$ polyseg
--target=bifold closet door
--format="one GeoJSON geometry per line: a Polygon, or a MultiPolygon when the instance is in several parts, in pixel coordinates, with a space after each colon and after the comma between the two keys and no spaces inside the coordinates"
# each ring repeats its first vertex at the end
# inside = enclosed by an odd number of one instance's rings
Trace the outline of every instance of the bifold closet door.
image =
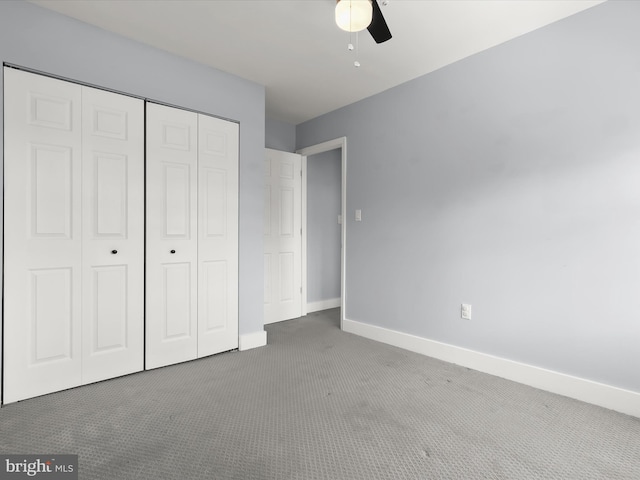
{"type": "Polygon", "coordinates": [[[82,343],[83,347],[82,383],[89,383],[143,370],[144,355],[144,104],[142,100],[86,87],[82,87],[83,148],[82,175],[82,228],[83,232],[82,255],[82,343]]]}
{"type": "Polygon", "coordinates": [[[198,358],[237,348],[238,340],[238,159],[239,126],[235,123],[200,114],[198,118],[198,179],[199,183],[198,206],[198,358]]]}
{"type": "Polygon", "coordinates": [[[197,176],[197,134],[198,114],[160,105],[147,103],[147,145],[146,174],[147,216],[146,261],[146,369],[155,368],[197,358],[198,331],[197,326],[197,176]]]}
{"type": "Polygon", "coordinates": [[[74,84],[5,67],[4,124],[5,147],[4,164],[4,402],[7,403],[142,369],[143,352],[142,281],[143,239],[142,233],[143,183],[142,102],[74,84]],[[128,252],[115,261],[99,252],[104,249],[128,252]]]}
{"type": "Polygon", "coordinates": [[[147,172],[146,353],[146,368],[155,368],[238,348],[238,153],[239,129],[237,124],[204,115],[155,104],[147,104],[147,172]]]}
{"type": "Polygon", "coordinates": [[[81,107],[81,86],[5,68],[4,79],[5,150],[4,163],[4,402],[8,403],[43,394],[81,385],[81,153],[82,136],[81,107]]]}

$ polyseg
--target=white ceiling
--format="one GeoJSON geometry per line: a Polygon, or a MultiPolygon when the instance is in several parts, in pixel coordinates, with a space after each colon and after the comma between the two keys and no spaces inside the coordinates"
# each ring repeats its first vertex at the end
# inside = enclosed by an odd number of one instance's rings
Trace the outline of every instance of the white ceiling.
{"type": "Polygon", "coordinates": [[[349,34],[337,28],[333,15],[336,0],[30,0],[36,4],[136,40],[259,83],[266,87],[266,117],[296,124],[372,95],[598,4],[604,0],[389,0],[388,6],[380,5],[394,37],[388,42],[376,45],[366,30],[358,34],[358,53],[348,51],[349,34]],[[352,65],[356,59],[362,64],[358,69],[352,65]]]}

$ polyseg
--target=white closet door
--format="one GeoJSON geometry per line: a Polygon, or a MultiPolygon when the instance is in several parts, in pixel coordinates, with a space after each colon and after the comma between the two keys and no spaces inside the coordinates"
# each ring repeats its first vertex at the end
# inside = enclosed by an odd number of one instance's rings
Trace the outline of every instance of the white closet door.
{"type": "Polygon", "coordinates": [[[146,189],[147,201],[146,252],[146,369],[154,368],[197,358],[197,162],[197,114],[173,108],[149,103],[147,107],[147,130],[146,189]]]}
{"type": "Polygon", "coordinates": [[[301,272],[302,256],[301,229],[301,155],[269,149],[266,149],[265,169],[264,232],[264,324],[296,318],[302,316],[302,276],[301,272]]]}
{"type": "Polygon", "coordinates": [[[81,86],[12,69],[4,68],[5,153],[4,218],[5,254],[4,259],[4,336],[5,342],[4,399],[7,403],[79,385],[81,381],[81,127],[81,86]]]}
{"type": "Polygon", "coordinates": [[[198,142],[199,146],[198,169],[199,194],[198,201],[198,358],[237,348],[238,344],[238,154],[239,128],[237,124],[204,115],[198,115],[199,127],[198,142]]]}
{"type": "Polygon", "coordinates": [[[82,170],[83,200],[82,228],[83,232],[82,261],[83,276],[82,299],[82,338],[83,350],[82,383],[89,383],[142,370],[144,345],[144,104],[141,100],[82,86],[83,152],[82,170]]]}

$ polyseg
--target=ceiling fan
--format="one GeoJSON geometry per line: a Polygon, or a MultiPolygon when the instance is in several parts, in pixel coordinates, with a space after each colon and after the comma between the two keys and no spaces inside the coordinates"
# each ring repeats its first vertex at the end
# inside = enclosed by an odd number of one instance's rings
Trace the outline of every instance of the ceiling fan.
{"type": "Polygon", "coordinates": [[[392,36],[379,6],[377,0],[337,0],[335,15],[337,25],[343,30],[351,32],[356,32],[367,29],[376,43],[382,43],[392,38],[392,36]]]}

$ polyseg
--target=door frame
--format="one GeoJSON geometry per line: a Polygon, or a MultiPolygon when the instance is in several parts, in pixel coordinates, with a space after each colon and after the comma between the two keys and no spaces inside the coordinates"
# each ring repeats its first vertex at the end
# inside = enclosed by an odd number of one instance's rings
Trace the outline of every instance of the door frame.
{"type": "Polygon", "coordinates": [[[342,219],[341,230],[341,298],[340,305],[341,309],[340,318],[340,328],[343,329],[346,306],[346,250],[347,238],[346,234],[347,226],[347,150],[347,136],[341,137],[297,150],[296,152],[302,156],[302,276],[302,315],[307,315],[307,157],[318,154],[338,149],[341,149],[341,215],[342,219]]]}

